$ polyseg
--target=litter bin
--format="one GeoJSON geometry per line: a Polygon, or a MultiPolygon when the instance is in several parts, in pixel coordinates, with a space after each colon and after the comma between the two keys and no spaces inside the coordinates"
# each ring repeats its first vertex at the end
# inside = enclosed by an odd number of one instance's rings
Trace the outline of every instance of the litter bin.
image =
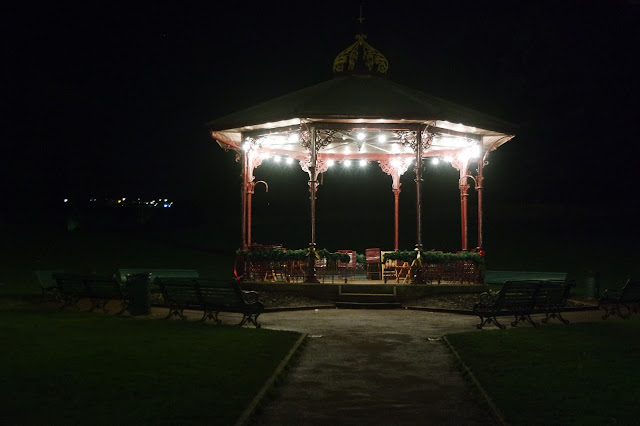
{"type": "Polygon", "coordinates": [[[129,311],[131,315],[146,315],[150,314],[151,301],[150,292],[149,273],[136,273],[134,274],[127,275],[127,280],[126,284],[129,297],[129,311]]]}
{"type": "Polygon", "coordinates": [[[599,272],[591,270],[587,270],[586,273],[585,285],[586,295],[588,298],[595,299],[599,297],[599,272]]]}

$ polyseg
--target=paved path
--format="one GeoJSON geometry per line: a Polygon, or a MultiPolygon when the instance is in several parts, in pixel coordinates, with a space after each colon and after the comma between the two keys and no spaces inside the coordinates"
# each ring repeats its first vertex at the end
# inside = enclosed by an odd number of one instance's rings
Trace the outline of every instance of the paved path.
{"type": "MultiPolygon", "coordinates": [[[[275,396],[269,400],[255,418],[253,424],[262,426],[275,425],[410,425],[421,424],[444,425],[490,425],[495,423],[486,405],[458,370],[454,357],[441,337],[449,333],[474,330],[477,320],[475,316],[407,310],[322,309],[317,311],[270,312],[260,317],[263,328],[295,331],[309,334],[308,343],[303,347],[299,358],[283,383],[278,386],[275,396]]],[[[564,315],[573,322],[599,320],[597,312],[577,312],[564,315]]]]}

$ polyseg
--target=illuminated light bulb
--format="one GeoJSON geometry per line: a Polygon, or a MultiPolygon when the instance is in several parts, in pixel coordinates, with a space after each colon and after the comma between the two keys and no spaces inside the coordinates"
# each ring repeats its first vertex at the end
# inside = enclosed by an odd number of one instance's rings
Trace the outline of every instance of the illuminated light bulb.
{"type": "Polygon", "coordinates": [[[378,141],[382,143],[386,142],[387,138],[386,139],[386,135],[382,134],[381,133],[378,137],[378,141]]]}
{"type": "Polygon", "coordinates": [[[408,158],[404,158],[406,159],[404,160],[406,165],[408,165],[412,164],[413,160],[414,159],[410,157],[406,157],[408,158]]]}
{"type": "Polygon", "coordinates": [[[332,159],[331,159],[327,161],[327,165],[328,167],[332,167],[335,163],[336,162],[332,159]]]}
{"type": "Polygon", "coordinates": [[[438,157],[434,157],[431,159],[431,163],[434,165],[440,164],[439,163],[439,159],[438,157]]]}
{"type": "Polygon", "coordinates": [[[264,159],[268,159],[270,158],[270,154],[266,152],[262,152],[260,155],[261,158],[264,159]]]}
{"type": "Polygon", "coordinates": [[[285,161],[286,161],[286,164],[291,164],[293,163],[293,159],[291,157],[287,157],[285,161]]]}
{"type": "Polygon", "coordinates": [[[399,146],[397,144],[393,144],[391,149],[393,153],[398,153],[400,150],[399,146]]]}
{"type": "Polygon", "coordinates": [[[393,166],[397,168],[401,165],[401,160],[397,158],[395,158],[391,160],[392,167],[393,166]]]}
{"type": "Polygon", "coordinates": [[[63,200],[64,203],[67,203],[68,201],[67,197],[66,199],[65,197],[63,200]]]}
{"type": "Polygon", "coordinates": [[[281,157],[279,155],[275,155],[273,158],[274,162],[278,163],[279,161],[280,163],[281,157]]]}
{"type": "Polygon", "coordinates": [[[480,148],[477,144],[469,149],[469,154],[471,158],[476,158],[480,156],[480,148]]]}
{"type": "Polygon", "coordinates": [[[360,167],[365,167],[367,163],[367,161],[363,159],[362,158],[359,162],[360,167]]]}
{"type": "Polygon", "coordinates": [[[242,147],[245,152],[248,151],[249,151],[250,147],[250,143],[249,142],[245,142],[242,147]]]}
{"type": "Polygon", "coordinates": [[[445,156],[444,159],[446,162],[451,163],[453,160],[454,159],[450,156],[445,156]]]}
{"type": "Polygon", "coordinates": [[[290,134],[288,139],[290,143],[295,143],[299,141],[299,135],[297,133],[294,133],[290,134]]]}
{"type": "Polygon", "coordinates": [[[410,146],[406,146],[405,148],[405,152],[410,153],[414,152],[413,151],[413,150],[410,146]]]}
{"type": "Polygon", "coordinates": [[[343,163],[344,167],[348,167],[346,168],[350,167],[351,163],[351,161],[349,160],[344,160],[343,163]]]}
{"type": "Polygon", "coordinates": [[[357,139],[360,140],[364,140],[366,136],[364,132],[359,132],[357,135],[357,139]]]}

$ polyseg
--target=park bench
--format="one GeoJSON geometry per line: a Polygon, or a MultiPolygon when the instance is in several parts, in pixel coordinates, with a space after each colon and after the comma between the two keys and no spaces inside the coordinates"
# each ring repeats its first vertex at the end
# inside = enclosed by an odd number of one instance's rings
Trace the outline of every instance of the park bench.
{"type": "Polygon", "coordinates": [[[614,314],[624,319],[630,318],[633,312],[637,313],[640,309],[640,280],[634,279],[628,279],[620,290],[606,289],[598,304],[600,308],[605,310],[605,314],[601,318],[605,319],[614,314]]]}
{"type": "Polygon", "coordinates": [[[87,297],[86,288],[84,284],[84,276],[77,274],[60,273],[53,276],[56,281],[57,294],[62,302],[60,309],[63,309],[67,307],[74,307],[79,310],[77,303],[83,298],[87,297]]]}
{"type": "Polygon", "coordinates": [[[129,302],[125,287],[120,284],[114,275],[76,274],[60,273],[62,274],[54,274],[57,292],[62,302],[61,309],[68,307],[74,307],[79,310],[77,305],[80,300],[87,297],[91,303],[89,311],[100,309],[106,312],[106,304],[112,300],[117,300],[121,302],[122,306],[118,314],[121,314],[128,308],[129,302]]]}
{"type": "Polygon", "coordinates": [[[161,291],[155,283],[155,278],[198,278],[199,274],[197,270],[187,269],[169,269],[147,268],[120,268],[117,272],[117,277],[122,285],[126,285],[129,280],[130,279],[137,275],[144,274],[148,274],[149,291],[152,305],[162,305],[163,303],[161,291]]]}
{"type": "Polygon", "coordinates": [[[473,313],[479,316],[481,321],[476,327],[481,330],[485,324],[492,323],[502,329],[507,328],[497,320],[497,316],[514,315],[515,319],[510,325],[517,326],[518,323],[525,320],[534,326],[539,325],[532,320],[530,316],[533,312],[539,287],[539,281],[526,281],[506,281],[498,293],[487,292],[480,294],[480,300],[473,306],[473,313]]]}
{"type": "Polygon", "coordinates": [[[169,310],[166,320],[174,315],[186,320],[183,310],[188,309],[203,310],[203,316],[200,321],[211,319],[217,323],[221,323],[218,317],[219,312],[240,313],[244,316],[237,325],[241,326],[248,322],[260,329],[260,325],[257,321],[258,316],[263,312],[264,306],[258,299],[256,292],[242,291],[236,279],[228,280],[216,280],[197,278],[156,278],[156,282],[162,293],[169,310]]]}
{"type": "MultiPolygon", "coordinates": [[[[156,278],[198,278],[199,274],[197,270],[187,269],[168,269],[146,268],[120,268],[117,272],[117,277],[122,284],[126,283],[128,277],[137,274],[149,274],[149,282],[153,284],[156,278]]],[[[152,289],[152,292],[160,290],[156,290],[152,289]]]]}
{"type": "Polygon", "coordinates": [[[540,282],[538,291],[534,305],[534,309],[545,314],[545,318],[540,321],[546,323],[552,318],[556,318],[566,325],[570,322],[561,316],[561,311],[567,306],[567,302],[570,295],[571,288],[575,287],[575,281],[559,280],[545,280],[540,282]]]}
{"type": "Polygon", "coordinates": [[[551,318],[556,318],[566,325],[570,322],[561,315],[562,310],[566,308],[571,288],[575,286],[574,281],[560,280],[522,280],[520,281],[506,281],[499,292],[488,292],[481,294],[479,302],[474,305],[473,312],[480,317],[481,323],[476,326],[480,329],[488,323],[492,322],[500,328],[506,328],[497,321],[497,316],[514,315],[515,319],[510,325],[515,326],[522,321],[526,321],[535,326],[539,325],[530,317],[535,313],[542,313],[546,315],[542,322],[547,323],[551,318]]]}
{"type": "Polygon", "coordinates": [[[64,273],[64,270],[37,270],[33,272],[34,280],[37,284],[41,290],[41,294],[43,302],[47,296],[51,296],[55,300],[60,300],[57,289],[57,284],[54,275],[64,273]]]}
{"type": "Polygon", "coordinates": [[[121,310],[116,314],[121,314],[128,309],[130,300],[126,290],[126,286],[121,285],[115,275],[92,275],[84,276],[84,282],[88,297],[91,302],[90,312],[96,309],[102,309],[106,314],[106,305],[109,301],[116,300],[121,303],[121,310]]]}

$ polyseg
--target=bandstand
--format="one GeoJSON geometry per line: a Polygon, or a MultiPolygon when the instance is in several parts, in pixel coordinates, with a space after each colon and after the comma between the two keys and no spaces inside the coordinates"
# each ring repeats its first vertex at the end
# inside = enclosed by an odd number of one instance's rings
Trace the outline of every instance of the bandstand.
{"type": "MultiPolygon", "coordinates": [[[[416,225],[415,248],[419,254],[422,250],[421,198],[422,164],[426,161],[446,161],[459,171],[460,210],[460,252],[470,252],[467,231],[467,201],[472,182],[477,194],[477,239],[472,251],[483,251],[482,201],[483,183],[483,168],[487,165],[489,154],[514,137],[516,126],[478,111],[464,107],[393,82],[385,76],[389,65],[387,59],[367,42],[366,34],[358,34],[354,43],[338,54],[333,63],[334,78],[208,122],[212,138],[224,149],[236,152],[236,160],[241,163],[243,185],[242,222],[242,250],[248,250],[253,244],[251,219],[252,199],[256,183],[253,171],[265,161],[275,158],[297,162],[309,176],[310,224],[309,247],[310,259],[316,252],[316,203],[320,176],[335,165],[361,162],[376,163],[390,177],[395,203],[393,250],[398,250],[400,177],[411,169],[415,175],[416,189],[416,225]]],[[[317,282],[315,264],[309,260],[305,282],[317,282]]],[[[418,276],[416,282],[420,283],[425,278],[418,276]]]]}

